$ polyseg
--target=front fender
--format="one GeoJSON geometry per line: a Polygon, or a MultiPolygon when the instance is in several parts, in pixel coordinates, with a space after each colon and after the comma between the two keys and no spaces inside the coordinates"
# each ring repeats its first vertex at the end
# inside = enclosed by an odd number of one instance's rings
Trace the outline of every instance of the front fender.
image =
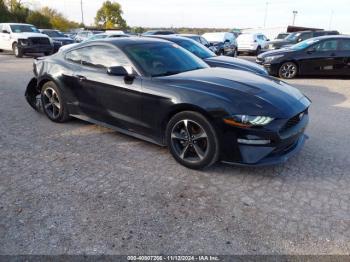
{"type": "Polygon", "coordinates": [[[40,94],[40,92],[38,88],[38,82],[36,78],[32,78],[28,84],[25,93],[25,97],[30,106],[34,109],[34,110],[39,111],[41,107],[41,104],[40,97],[38,97],[40,94]]]}

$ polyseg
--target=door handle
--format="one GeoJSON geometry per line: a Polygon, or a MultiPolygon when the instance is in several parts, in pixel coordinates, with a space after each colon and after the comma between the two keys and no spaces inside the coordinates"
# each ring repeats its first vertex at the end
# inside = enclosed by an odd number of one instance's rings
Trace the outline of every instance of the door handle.
{"type": "Polygon", "coordinates": [[[75,75],[75,76],[79,81],[83,81],[88,79],[84,76],[80,75],[75,75]]]}

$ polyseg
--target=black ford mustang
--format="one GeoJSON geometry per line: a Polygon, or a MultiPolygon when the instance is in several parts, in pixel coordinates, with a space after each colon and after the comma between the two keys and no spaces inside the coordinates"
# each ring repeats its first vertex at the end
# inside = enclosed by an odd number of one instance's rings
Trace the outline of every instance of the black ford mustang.
{"type": "Polygon", "coordinates": [[[248,165],[263,165],[283,162],[300,150],[305,140],[304,131],[308,122],[308,109],[311,102],[296,89],[280,81],[264,77],[244,71],[220,68],[211,68],[201,60],[178,45],[163,40],[131,37],[90,42],[78,45],[54,55],[35,62],[34,67],[35,78],[30,81],[25,94],[28,101],[33,108],[41,107],[49,119],[56,122],[65,122],[71,116],[109,127],[119,131],[169,148],[171,153],[177,161],[187,167],[197,169],[209,166],[217,161],[248,165]]]}

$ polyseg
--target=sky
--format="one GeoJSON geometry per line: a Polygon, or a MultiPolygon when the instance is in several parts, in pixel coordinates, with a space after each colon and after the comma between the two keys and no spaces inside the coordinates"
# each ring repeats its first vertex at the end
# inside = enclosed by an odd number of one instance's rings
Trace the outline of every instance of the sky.
{"type": "MultiPolygon", "coordinates": [[[[123,16],[126,20],[129,26],[158,27],[198,27],[221,28],[255,28],[264,26],[265,14],[267,9],[266,27],[273,27],[291,25],[293,20],[293,10],[299,11],[296,16],[295,25],[338,30],[343,33],[350,33],[350,0],[146,0],[118,0],[117,2],[121,4],[124,14],[123,16]]],[[[39,8],[45,6],[56,8],[71,20],[81,21],[80,0],[26,0],[22,2],[33,8],[39,8]]],[[[83,0],[83,6],[85,24],[92,24],[97,10],[105,0],[83,0]]]]}

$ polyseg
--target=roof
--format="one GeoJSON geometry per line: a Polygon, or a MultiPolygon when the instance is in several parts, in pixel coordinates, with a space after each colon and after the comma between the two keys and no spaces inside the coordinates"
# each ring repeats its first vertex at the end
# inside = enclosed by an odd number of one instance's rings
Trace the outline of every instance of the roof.
{"type": "Polygon", "coordinates": [[[109,38],[101,40],[96,40],[88,42],[85,43],[88,44],[95,43],[93,44],[100,43],[109,43],[119,47],[123,47],[134,44],[141,44],[160,43],[169,43],[168,41],[156,38],[150,37],[136,37],[132,36],[132,37],[110,38],[109,38]]]}
{"type": "Polygon", "coordinates": [[[311,39],[316,39],[320,40],[327,39],[350,39],[350,35],[324,35],[326,36],[321,36],[313,38],[311,39]]]}

